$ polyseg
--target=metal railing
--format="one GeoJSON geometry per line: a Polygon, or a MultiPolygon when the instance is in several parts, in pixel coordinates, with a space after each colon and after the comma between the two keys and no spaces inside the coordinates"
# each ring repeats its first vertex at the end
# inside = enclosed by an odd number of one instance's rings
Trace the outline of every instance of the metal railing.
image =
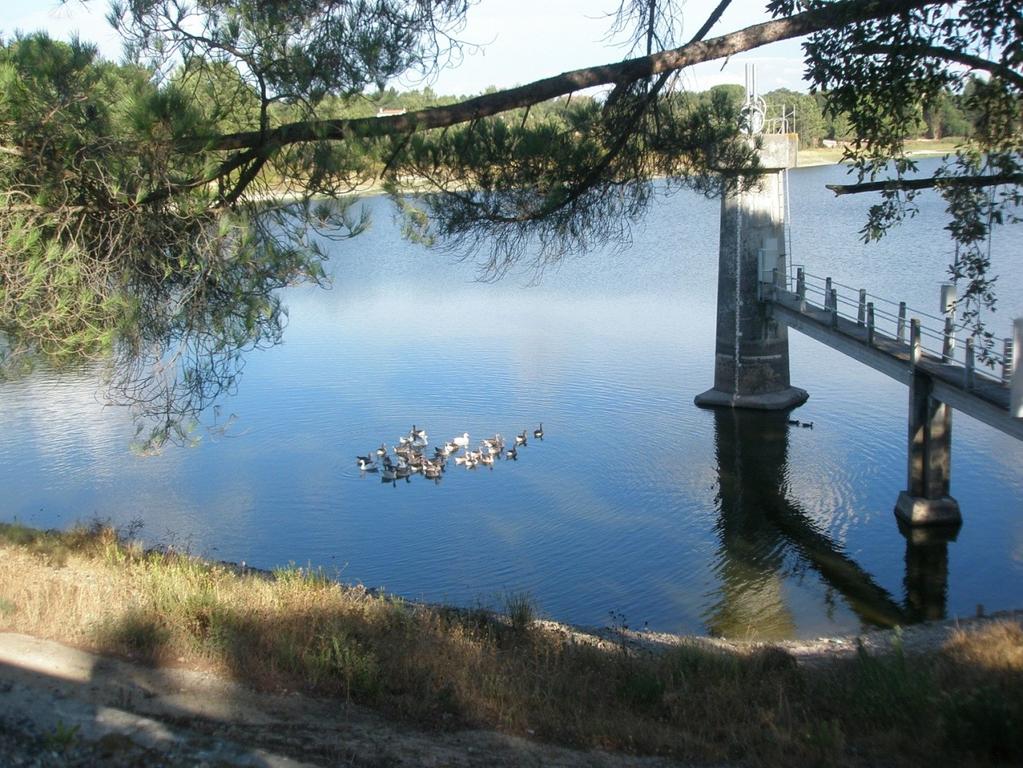
{"type": "Polygon", "coordinates": [[[802,310],[811,305],[830,314],[831,328],[838,328],[840,317],[864,329],[867,343],[873,347],[879,336],[910,347],[910,359],[915,363],[925,353],[948,365],[962,369],[962,384],[965,390],[974,389],[980,379],[1003,385],[1011,385],[1010,414],[1016,417],[1023,417],[1023,375],[1015,375],[1023,349],[1023,318],[1015,320],[1013,336],[1004,338],[1000,350],[992,348],[978,353],[972,336],[967,335],[961,340],[956,337],[965,330],[956,324],[956,301],[954,285],[942,285],[940,305],[946,311],[938,315],[907,306],[906,302],[896,301],[870,293],[865,289],[841,283],[831,277],[813,274],[797,264],[794,276],[790,273],[785,281],[780,280],[777,268],[761,274],[761,297],[770,298],[775,289],[784,288],[798,297],[802,310]]]}

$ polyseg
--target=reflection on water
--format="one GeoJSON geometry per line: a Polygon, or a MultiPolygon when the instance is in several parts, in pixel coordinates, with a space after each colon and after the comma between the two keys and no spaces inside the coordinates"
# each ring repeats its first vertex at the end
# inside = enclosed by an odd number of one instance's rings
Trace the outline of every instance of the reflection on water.
{"type": "Polygon", "coordinates": [[[711,634],[723,636],[741,636],[753,630],[760,638],[790,637],[796,626],[784,595],[785,538],[774,521],[778,508],[788,503],[782,486],[787,455],[787,426],[784,412],[767,414],[716,409],[714,413],[715,451],[717,460],[719,517],[715,527],[720,540],[717,571],[721,581],[717,599],[703,618],[711,634]]]}
{"type": "Polygon", "coordinates": [[[789,430],[788,413],[718,409],[714,411],[715,453],[717,458],[719,519],[715,527],[721,544],[715,568],[722,582],[703,618],[710,633],[730,637],[754,635],[765,640],[791,637],[797,629],[785,591],[791,568],[812,568],[829,588],[841,596],[865,625],[890,627],[914,621],[944,618],[948,569],[947,545],[955,534],[946,530],[906,531],[905,601],[902,605],[808,516],[798,503],[790,499],[787,486],[789,430]]]}
{"type": "MultiPolygon", "coordinates": [[[[1023,592],[1023,445],[957,414],[953,443],[953,494],[963,506],[964,525],[954,542],[900,536],[891,509],[905,481],[905,387],[797,334],[790,334],[793,384],[811,392],[810,402],[788,417],[814,422],[814,429],[789,428],[786,415],[698,410],[691,399],[713,382],[718,203],[683,195],[655,205],[631,248],[568,261],[536,287],[513,275],[496,284],[476,284],[472,267],[404,244],[382,201],[369,200],[377,224],[363,236],[331,247],[332,290],[288,288],[279,293],[290,319],[281,345],[247,352],[236,395],[220,399],[198,446],[142,459],[131,454],[132,424],[127,414],[102,406],[98,371],[47,372],[0,384],[0,519],[51,527],[98,515],[122,524],[142,516],[149,538],[265,568],[295,562],[336,570],[342,578],[417,599],[496,603],[506,591],[531,592],[544,614],[578,624],[603,625],[612,609],[635,626],[742,636],[812,636],[926,618],[1014,606],[1023,592]],[[373,475],[361,477],[355,459],[417,423],[437,441],[462,434],[511,436],[542,422],[545,440],[520,450],[517,463],[489,472],[449,467],[441,484],[415,482],[390,488],[373,475]]],[[[792,174],[793,239],[797,259],[841,280],[930,307],[944,266],[940,203],[880,246],[860,246],[855,238],[866,212],[820,194],[821,184],[842,178],[833,168],[792,174]]],[[[1023,312],[1021,274],[1003,272],[1002,303],[1008,314],[1023,312]]],[[[1020,240],[995,239],[995,265],[1020,257],[1020,240]]]]}
{"type": "Polygon", "coordinates": [[[946,619],[949,561],[948,548],[950,542],[954,542],[958,534],[958,526],[942,526],[926,528],[909,528],[900,521],[899,530],[906,539],[905,564],[905,607],[908,620],[913,622],[946,619]]]}

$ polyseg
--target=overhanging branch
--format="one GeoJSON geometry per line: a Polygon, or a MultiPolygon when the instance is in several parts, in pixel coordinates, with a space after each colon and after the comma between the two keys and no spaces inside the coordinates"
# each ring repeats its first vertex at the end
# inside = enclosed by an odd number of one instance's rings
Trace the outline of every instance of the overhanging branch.
{"type": "Polygon", "coordinates": [[[253,131],[180,141],[177,146],[180,151],[220,151],[252,148],[268,142],[281,146],[312,141],[362,139],[446,127],[543,102],[587,88],[631,82],[754,49],[768,44],[854,23],[888,17],[924,7],[951,7],[959,0],[844,0],[782,19],[777,19],[704,41],[692,42],[678,48],[620,62],[570,71],[525,85],[470,99],[455,105],[420,110],[395,116],[296,122],[283,125],[268,132],[253,131]]]}
{"type": "Polygon", "coordinates": [[[180,192],[201,187],[223,178],[254,160],[259,159],[260,167],[264,164],[272,151],[273,147],[255,147],[229,157],[213,171],[207,174],[165,186],[150,192],[136,201],[136,205],[142,206],[163,201],[180,192]]]}
{"type": "Polygon", "coordinates": [[[1013,83],[1018,87],[1023,88],[1023,74],[1000,62],[993,61],[971,54],[942,46],[926,45],[895,46],[879,44],[864,44],[856,48],[857,52],[867,55],[890,55],[910,57],[930,56],[961,64],[976,70],[986,71],[991,74],[1013,83]]]}
{"type": "MultiPolygon", "coordinates": [[[[601,175],[624,150],[628,142],[629,130],[623,130],[605,155],[595,164],[581,181],[562,199],[554,207],[542,206],[539,210],[517,217],[490,217],[495,221],[502,221],[506,223],[519,223],[539,219],[572,204],[593,187],[601,175]]],[[[634,111],[629,122],[633,126],[642,118],[671,76],[671,70],[662,73],[634,111]]],[[[698,31],[690,40],[691,44],[703,39],[733,0],[720,0],[718,5],[698,31]]],[[[605,104],[606,111],[626,84],[619,83],[605,104]]]]}
{"type": "Polygon", "coordinates": [[[834,184],[824,185],[837,195],[853,194],[868,192],[901,191],[919,190],[933,188],[981,188],[1006,184],[1023,184],[1023,173],[969,176],[944,176],[915,179],[897,179],[846,185],[834,184]]]}

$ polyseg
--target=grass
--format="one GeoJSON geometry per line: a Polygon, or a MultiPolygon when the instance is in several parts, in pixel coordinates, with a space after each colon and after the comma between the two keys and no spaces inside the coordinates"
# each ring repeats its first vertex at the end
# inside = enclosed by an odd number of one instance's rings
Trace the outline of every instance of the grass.
{"type": "Polygon", "coordinates": [[[535,602],[530,594],[525,592],[510,592],[505,595],[505,613],[508,617],[514,630],[521,633],[529,630],[536,618],[536,607],[535,602]]]}
{"type": "Polygon", "coordinates": [[[52,731],[44,736],[44,742],[52,751],[64,752],[68,751],[74,743],[78,735],[80,729],[80,725],[68,726],[62,720],[58,720],[57,724],[52,731]]]}
{"type": "Polygon", "coordinates": [[[219,672],[266,691],[284,688],[366,704],[394,717],[435,728],[482,726],[574,746],[661,755],[702,763],[737,762],[750,765],[814,765],[1019,764],[1023,755],[1023,631],[1015,624],[995,624],[973,633],[959,633],[941,652],[924,656],[858,653],[856,659],[803,668],[784,649],[751,647],[739,652],[714,649],[694,641],[656,653],[639,651],[624,642],[589,642],[536,620],[536,606],[528,594],[505,595],[506,614],[424,606],[338,584],[320,571],[291,567],[268,574],[241,573],[232,567],[174,553],[144,551],[104,525],[48,534],[14,525],[0,525],[0,630],[24,632],[160,664],[185,663],[219,672]]]}

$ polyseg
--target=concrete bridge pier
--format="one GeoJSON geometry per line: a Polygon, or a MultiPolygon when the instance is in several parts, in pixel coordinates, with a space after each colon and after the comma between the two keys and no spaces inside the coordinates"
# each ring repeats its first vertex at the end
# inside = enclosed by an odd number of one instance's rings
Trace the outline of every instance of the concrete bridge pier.
{"type": "Polygon", "coordinates": [[[932,381],[929,376],[917,373],[912,376],[910,387],[907,488],[899,494],[895,510],[897,517],[909,525],[927,525],[936,524],[959,525],[962,520],[958,502],[950,496],[951,452],[951,408],[931,395],[932,381]]]}
{"type": "Polygon", "coordinates": [[[798,138],[795,134],[761,135],[760,161],[765,171],[755,188],[724,196],[722,200],[720,234],[714,387],[694,398],[697,406],[782,410],[800,405],[808,399],[807,391],[790,385],[787,327],[773,318],[769,306],[762,300],[763,283],[776,278],[782,286],[786,279],[785,194],[785,169],[795,166],[798,138]]]}
{"type": "Polygon", "coordinates": [[[907,489],[900,493],[895,509],[896,516],[908,525],[960,525],[962,520],[958,502],[950,496],[952,408],[933,396],[934,380],[929,376],[914,367],[920,356],[920,323],[914,319],[911,323],[911,359],[914,366],[909,385],[908,448],[907,489]]]}

